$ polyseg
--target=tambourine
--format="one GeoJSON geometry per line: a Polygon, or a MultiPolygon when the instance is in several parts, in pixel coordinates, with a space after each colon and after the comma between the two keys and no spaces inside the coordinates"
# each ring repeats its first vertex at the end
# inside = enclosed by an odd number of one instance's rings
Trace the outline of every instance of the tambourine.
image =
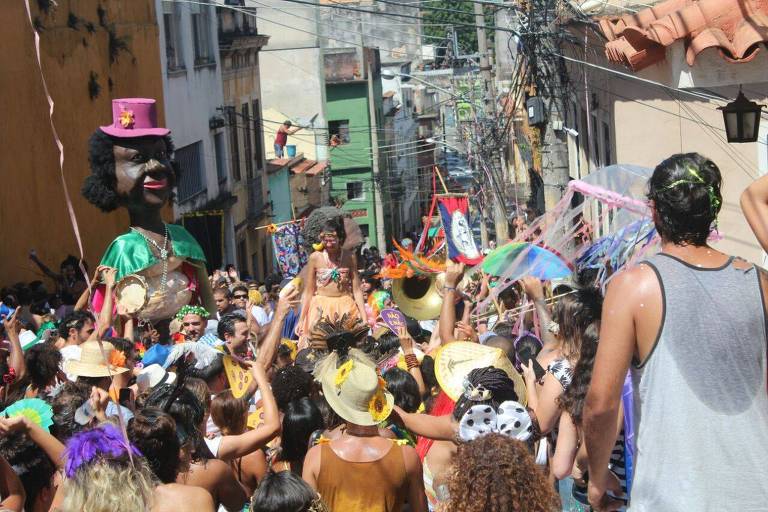
{"type": "Polygon", "coordinates": [[[140,319],[154,321],[170,318],[183,306],[189,304],[192,297],[189,280],[185,274],[179,271],[174,270],[168,272],[165,286],[162,286],[162,280],[160,275],[132,274],[126,276],[116,285],[115,294],[117,303],[125,308],[126,314],[135,315],[140,319]]]}
{"type": "Polygon", "coordinates": [[[140,312],[145,308],[149,301],[149,291],[146,279],[142,276],[137,274],[131,274],[122,278],[115,287],[115,296],[117,304],[124,309],[126,314],[134,315],[140,312]]]}

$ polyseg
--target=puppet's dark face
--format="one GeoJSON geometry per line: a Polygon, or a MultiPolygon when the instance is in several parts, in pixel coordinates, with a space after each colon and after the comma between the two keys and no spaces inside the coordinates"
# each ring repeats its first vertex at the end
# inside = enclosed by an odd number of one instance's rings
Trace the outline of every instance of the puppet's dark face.
{"type": "Polygon", "coordinates": [[[117,193],[126,201],[125,205],[129,208],[159,208],[166,204],[170,196],[175,183],[175,176],[168,152],[165,140],[161,137],[145,137],[134,139],[117,139],[113,148],[117,186],[117,193]]]}

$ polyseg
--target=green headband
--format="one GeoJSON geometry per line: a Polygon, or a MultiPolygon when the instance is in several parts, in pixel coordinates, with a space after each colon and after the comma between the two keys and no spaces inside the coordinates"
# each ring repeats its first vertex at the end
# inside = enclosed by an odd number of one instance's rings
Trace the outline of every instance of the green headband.
{"type": "Polygon", "coordinates": [[[705,180],[700,176],[698,172],[691,164],[685,166],[687,171],[687,172],[693,176],[695,180],[680,179],[675,181],[663,189],[661,190],[669,190],[674,188],[681,184],[706,185],[706,189],[708,194],[711,210],[713,214],[716,214],[721,204],[721,200],[715,195],[714,187],[710,184],[706,184],[705,180]]]}
{"type": "Polygon", "coordinates": [[[185,305],[178,311],[175,317],[178,320],[182,320],[185,315],[190,314],[194,314],[199,316],[204,319],[209,318],[209,312],[204,308],[200,306],[196,305],[185,305]]]}

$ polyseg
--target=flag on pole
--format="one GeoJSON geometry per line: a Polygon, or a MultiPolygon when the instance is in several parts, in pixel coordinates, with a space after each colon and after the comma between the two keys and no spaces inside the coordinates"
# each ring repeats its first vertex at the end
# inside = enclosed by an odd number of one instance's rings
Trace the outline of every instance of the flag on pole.
{"type": "Polygon", "coordinates": [[[482,261],[482,256],[475,243],[469,221],[469,213],[468,196],[461,194],[451,194],[449,195],[438,195],[438,204],[448,249],[448,257],[452,260],[470,265],[476,265],[482,261]]]}

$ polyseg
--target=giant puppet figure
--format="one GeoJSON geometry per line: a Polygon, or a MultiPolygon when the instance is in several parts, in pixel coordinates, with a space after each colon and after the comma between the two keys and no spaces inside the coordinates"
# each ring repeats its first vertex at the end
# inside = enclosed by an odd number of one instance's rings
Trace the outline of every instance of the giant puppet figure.
{"type": "MultiPolygon", "coordinates": [[[[156,321],[170,318],[184,305],[201,302],[212,312],[213,303],[205,265],[205,257],[199,244],[183,226],[164,223],[160,211],[173,200],[173,190],[180,171],[171,158],[173,146],[168,129],[158,127],[155,99],[128,98],[112,100],[112,124],[100,127],[92,135],[89,142],[89,158],[92,173],[85,180],[81,192],[87,200],[106,213],[124,206],[129,212],[130,230],[114,239],[102,257],[101,264],[117,269],[116,299],[127,311],[145,320],[156,321]]],[[[94,298],[94,305],[100,310],[98,293],[94,298]]]]}

